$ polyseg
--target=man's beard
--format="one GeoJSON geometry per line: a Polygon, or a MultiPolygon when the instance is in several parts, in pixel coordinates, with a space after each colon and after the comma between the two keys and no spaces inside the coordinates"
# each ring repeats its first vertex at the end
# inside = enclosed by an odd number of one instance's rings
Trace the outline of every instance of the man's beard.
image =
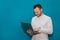
{"type": "Polygon", "coordinates": [[[39,17],[43,14],[41,13],[35,16],[39,17]]]}

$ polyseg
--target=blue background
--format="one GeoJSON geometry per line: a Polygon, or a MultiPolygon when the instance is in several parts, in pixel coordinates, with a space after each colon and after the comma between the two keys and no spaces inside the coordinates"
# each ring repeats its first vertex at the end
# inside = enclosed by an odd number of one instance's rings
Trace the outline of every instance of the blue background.
{"type": "Polygon", "coordinates": [[[51,40],[60,40],[60,29],[59,31],[60,27],[60,1],[58,0],[0,0],[0,40],[31,40],[31,38],[25,34],[22,30],[21,26],[21,22],[31,23],[29,22],[31,22],[31,18],[34,16],[33,7],[34,5],[40,3],[41,4],[43,8],[43,12],[47,15],[52,17],[53,24],[54,32],[52,36],[48,38],[51,40]]]}

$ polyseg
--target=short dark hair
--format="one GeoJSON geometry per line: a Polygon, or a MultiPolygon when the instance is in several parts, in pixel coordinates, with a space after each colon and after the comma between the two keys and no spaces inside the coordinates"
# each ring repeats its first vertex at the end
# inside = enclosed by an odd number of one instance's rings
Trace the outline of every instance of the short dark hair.
{"type": "Polygon", "coordinates": [[[43,7],[39,4],[35,4],[37,5],[34,5],[34,9],[37,7],[41,9],[43,7]]]}

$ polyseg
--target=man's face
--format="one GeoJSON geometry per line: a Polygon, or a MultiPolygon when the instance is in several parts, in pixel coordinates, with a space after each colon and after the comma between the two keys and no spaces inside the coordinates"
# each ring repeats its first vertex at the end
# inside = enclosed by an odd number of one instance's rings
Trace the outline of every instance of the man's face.
{"type": "Polygon", "coordinates": [[[37,7],[34,9],[35,14],[39,17],[41,15],[42,11],[43,10],[37,7]]]}

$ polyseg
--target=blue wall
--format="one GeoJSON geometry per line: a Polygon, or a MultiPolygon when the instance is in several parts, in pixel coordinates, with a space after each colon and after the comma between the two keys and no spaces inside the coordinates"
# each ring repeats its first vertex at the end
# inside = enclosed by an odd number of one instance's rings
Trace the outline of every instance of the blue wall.
{"type": "Polygon", "coordinates": [[[59,19],[60,15],[60,1],[58,0],[0,0],[0,40],[31,40],[31,38],[26,35],[22,30],[21,26],[21,22],[25,22],[30,23],[31,21],[31,19],[34,15],[33,8],[34,4],[40,3],[43,7],[43,12],[47,15],[51,16],[53,21],[54,33],[51,37],[48,38],[51,40],[60,40],[60,30],[59,32],[60,26],[60,17],[59,19]]]}

